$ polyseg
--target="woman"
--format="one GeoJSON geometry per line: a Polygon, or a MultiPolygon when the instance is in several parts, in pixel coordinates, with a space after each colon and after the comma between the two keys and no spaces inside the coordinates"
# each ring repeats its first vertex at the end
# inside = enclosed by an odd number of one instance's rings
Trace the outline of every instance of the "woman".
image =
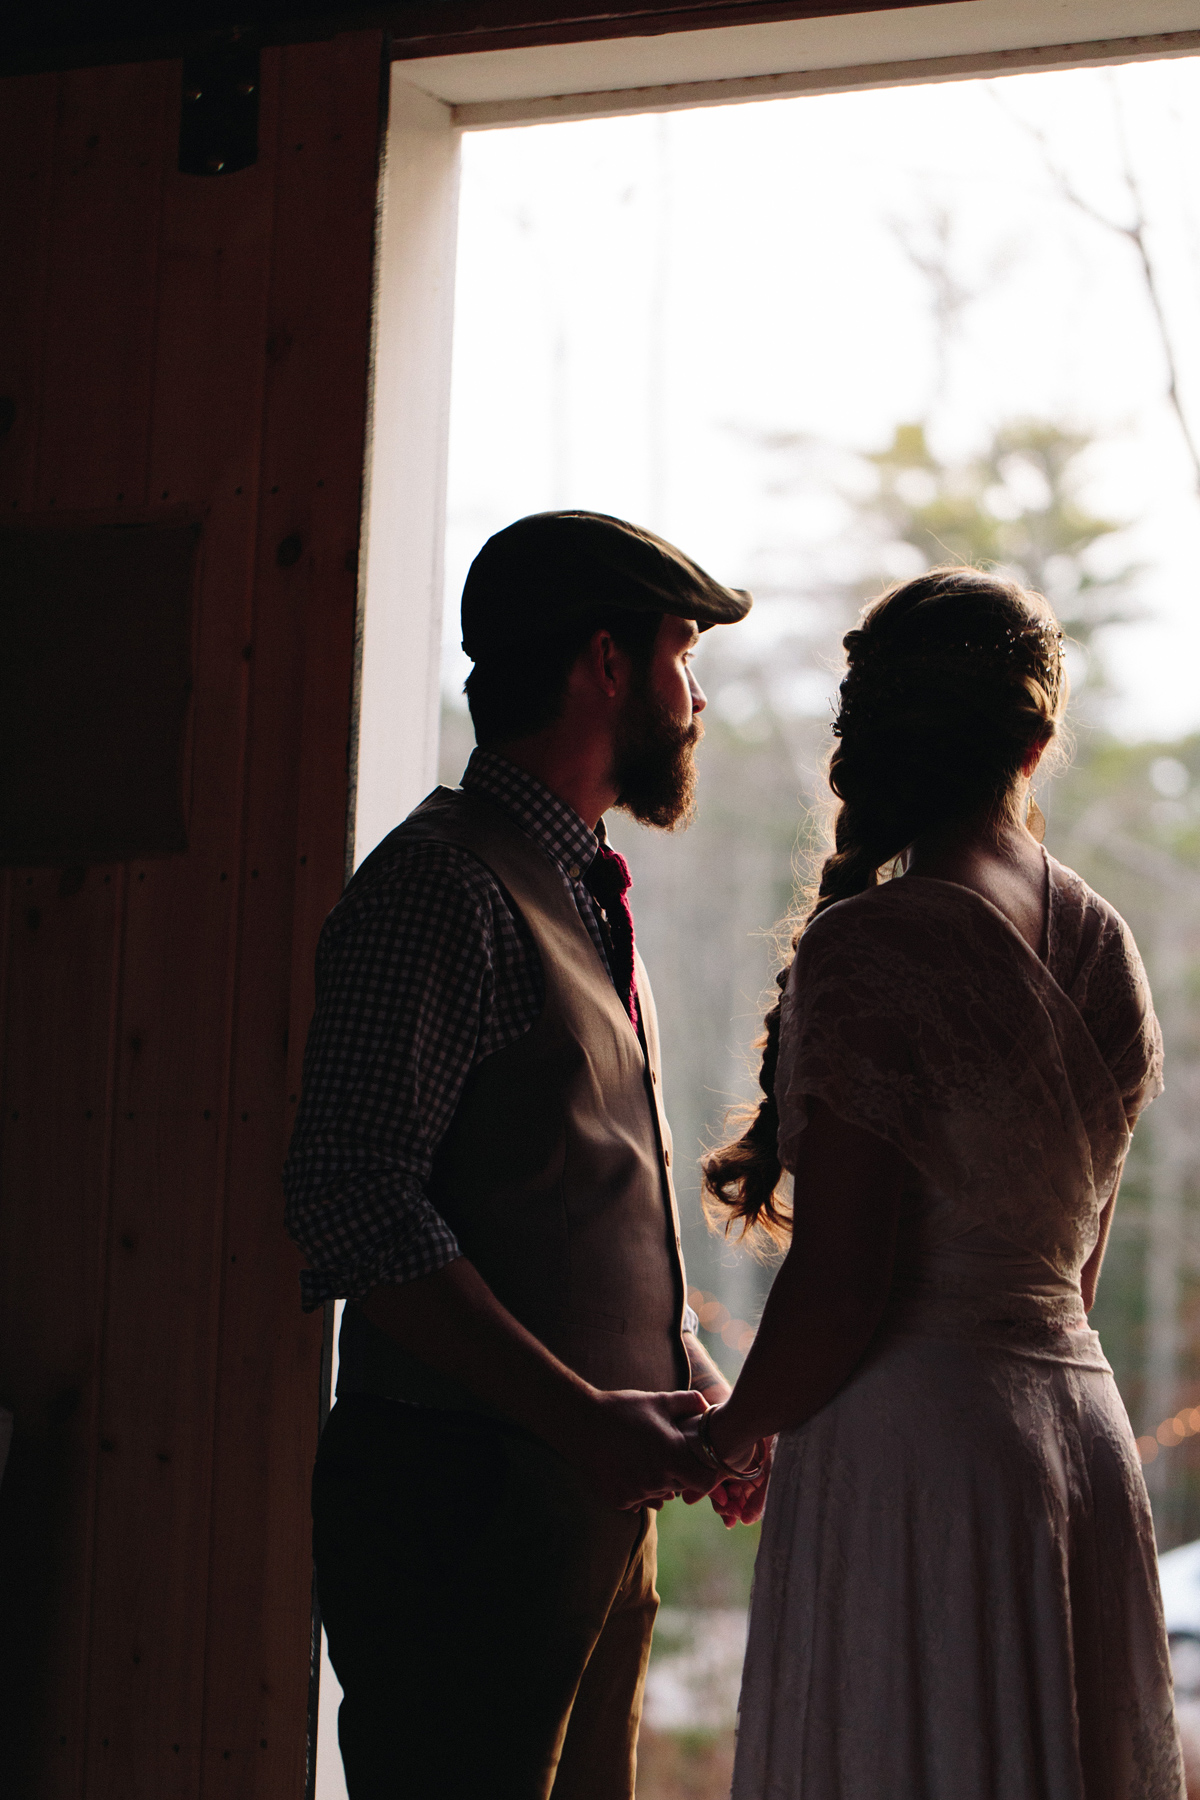
{"type": "Polygon", "coordinates": [[[721,1471],[747,1471],[779,1432],[750,1615],[733,1800],[1179,1800],[1184,1791],[1149,1509],[1134,1439],[1097,1336],[1087,1325],[1130,1133],[1141,1108],[1161,1089],[1161,1041],[1137,947],[1116,911],[1040,848],[1029,779],[1058,732],[1067,693],[1060,631],[1042,598],[972,569],[935,570],[884,595],[850,634],[829,781],[841,802],[830,856],[767,1030],[760,1108],[743,1136],[707,1160],[706,1183],[727,1224],[791,1241],[733,1396],[696,1426],[697,1452],[721,1471]],[[778,1193],[783,1169],[794,1175],[790,1210],[778,1193]]]}

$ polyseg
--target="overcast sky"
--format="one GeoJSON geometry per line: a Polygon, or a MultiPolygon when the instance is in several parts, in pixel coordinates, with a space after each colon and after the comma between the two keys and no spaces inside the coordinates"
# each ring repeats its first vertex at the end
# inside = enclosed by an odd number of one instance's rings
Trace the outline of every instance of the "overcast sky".
{"type": "Polygon", "coordinates": [[[1186,59],[1107,72],[1083,71],[472,134],[465,138],[452,420],[447,569],[447,684],[461,685],[455,606],[468,560],[490,532],[526,512],[572,504],[618,513],[663,531],[728,583],[751,585],[771,547],[788,538],[820,543],[844,522],[826,492],[777,494],[780,466],[760,445],[763,432],[804,433],[849,450],[881,448],[897,421],[927,417],[942,452],[970,452],[1001,419],[1032,413],[1098,432],[1083,498],[1102,513],[1132,522],[1106,554],[1148,565],[1140,589],[1150,617],[1122,631],[1110,657],[1121,689],[1112,722],[1130,737],[1200,730],[1200,587],[1195,480],[1167,400],[1164,358],[1134,248],[1062,199],[1046,152],[1087,199],[1118,222],[1131,218],[1121,135],[1144,194],[1153,255],[1200,436],[1200,60],[1186,59]],[[924,243],[939,208],[953,220],[950,271],[967,297],[949,362],[939,365],[930,290],[900,239],[924,243]]]}

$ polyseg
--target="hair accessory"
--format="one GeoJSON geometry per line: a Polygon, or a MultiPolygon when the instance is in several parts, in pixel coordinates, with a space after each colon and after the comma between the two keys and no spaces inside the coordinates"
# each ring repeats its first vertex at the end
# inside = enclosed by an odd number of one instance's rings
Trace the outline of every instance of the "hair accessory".
{"type": "Polygon", "coordinates": [[[738,1469],[724,1460],[711,1442],[710,1422],[713,1408],[700,1416],[697,1430],[698,1442],[702,1457],[711,1468],[724,1476],[737,1480],[755,1480],[762,1474],[766,1464],[766,1446],[762,1439],[758,1440],[755,1447],[756,1461],[750,1469],[738,1469]]]}
{"type": "Polygon", "coordinates": [[[966,691],[968,685],[986,674],[1007,690],[1016,689],[1030,676],[1040,683],[1056,706],[1060,697],[1064,671],[1063,633],[1057,625],[1033,618],[1019,626],[982,618],[968,638],[942,639],[929,630],[898,642],[895,633],[873,633],[869,624],[845,635],[843,642],[849,664],[840,686],[838,711],[830,726],[833,736],[840,738],[864,725],[894,725],[927,706],[930,690],[966,691]]]}

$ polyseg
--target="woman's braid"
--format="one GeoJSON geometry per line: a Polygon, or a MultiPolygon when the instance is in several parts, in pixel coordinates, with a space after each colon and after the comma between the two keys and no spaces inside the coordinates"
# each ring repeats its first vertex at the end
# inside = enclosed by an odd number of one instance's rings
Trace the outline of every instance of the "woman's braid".
{"type": "MultiPolygon", "coordinates": [[[[1067,698],[1062,634],[1045,599],[1010,582],[971,568],[939,568],[884,593],[843,641],[847,659],[828,770],[829,785],[840,802],[834,825],[834,842],[792,936],[793,952],[805,927],[829,906],[869,889],[922,831],[989,813],[999,818],[1030,751],[1056,734],[1067,698]]],[[[778,1062],[781,1002],[766,1015],[759,1080],[763,1100],[737,1118],[743,1132],[704,1159],[704,1179],[710,1220],[782,1240],[790,1233],[790,1213],[779,1199],[778,1114],[774,1090],[778,1062]]],[[[789,973],[785,967],[777,979],[781,991],[789,973]]]]}

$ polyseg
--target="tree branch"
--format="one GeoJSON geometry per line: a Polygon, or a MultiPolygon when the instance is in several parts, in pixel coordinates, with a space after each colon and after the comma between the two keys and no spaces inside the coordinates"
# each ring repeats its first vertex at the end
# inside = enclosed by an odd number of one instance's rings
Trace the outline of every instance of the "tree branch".
{"type": "Polygon", "coordinates": [[[996,93],[994,84],[988,83],[993,103],[1038,145],[1045,169],[1063,199],[1095,224],[1126,240],[1134,249],[1156,325],[1167,374],[1167,396],[1178,424],[1191,463],[1196,491],[1200,496],[1200,447],[1193,432],[1183,402],[1175,347],[1148,241],[1148,223],[1141,186],[1131,156],[1119,91],[1110,75],[1109,82],[1116,132],[1122,158],[1122,171],[1131,202],[1132,220],[1128,224],[1111,217],[1082,196],[1052,154],[1046,133],[1014,111],[996,93]]]}

